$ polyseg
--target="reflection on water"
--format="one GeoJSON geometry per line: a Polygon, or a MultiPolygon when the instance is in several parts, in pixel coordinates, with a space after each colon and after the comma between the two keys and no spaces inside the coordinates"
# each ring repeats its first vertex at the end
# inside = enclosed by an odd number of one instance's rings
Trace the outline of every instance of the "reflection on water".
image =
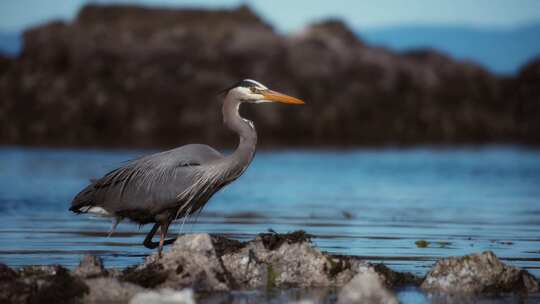
{"type": "MultiPolygon", "coordinates": [[[[540,155],[538,151],[512,147],[493,146],[484,148],[351,150],[343,151],[260,151],[244,176],[215,195],[196,224],[186,225],[185,231],[217,233],[244,240],[270,228],[280,232],[302,229],[316,236],[314,242],[324,250],[336,253],[357,255],[373,261],[385,263],[394,269],[423,275],[437,258],[491,250],[511,264],[525,268],[540,277],[540,155]],[[430,242],[426,249],[415,245],[417,239],[430,242]]],[[[140,245],[150,226],[139,228],[135,224],[123,223],[112,237],[106,238],[111,223],[107,220],[74,215],[67,211],[71,199],[87,182],[89,178],[100,176],[124,161],[149,151],[123,151],[9,148],[0,148],[0,261],[13,266],[58,263],[71,267],[77,264],[82,254],[93,253],[102,256],[107,267],[121,267],[140,262],[150,251],[140,245]]],[[[171,231],[180,231],[177,224],[171,231]]]]}

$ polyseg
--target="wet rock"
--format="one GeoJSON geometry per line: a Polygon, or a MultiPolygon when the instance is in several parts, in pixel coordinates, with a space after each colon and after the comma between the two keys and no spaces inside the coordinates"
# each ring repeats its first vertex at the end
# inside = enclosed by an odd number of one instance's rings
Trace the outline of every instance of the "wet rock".
{"type": "Polygon", "coordinates": [[[240,241],[229,239],[225,237],[221,236],[211,236],[212,244],[216,253],[218,257],[220,257],[228,253],[234,253],[238,251],[245,246],[245,243],[240,242],[240,241]]]}
{"type": "Polygon", "coordinates": [[[270,233],[262,233],[258,235],[258,239],[262,242],[265,248],[269,250],[274,250],[279,247],[284,243],[292,244],[296,243],[311,242],[311,235],[306,233],[306,232],[301,230],[290,233],[282,234],[277,233],[271,229],[270,233]]]}
{"type": "Polygon", "coordinates": [[[372,269],[367,269],[367,270],[359,273],[346,285],[341,290],[338,295],[338,304],[362,303],[379,304],[398,304],[399,302],[396,296],[385,287],[384,282],[384,277],[377,273],[372,269]]]}
{"type": "Polygon", "coordinates": [[[119,278],[126,274],[127,269],[130,269],[130,267],[128,267],[124,269],[116,268],[112,268],[106,269],[106,273],[108,277],[117,278],[119,278]]]}
{"type": "Polygon", "coordinates": [[[101,258],[93,255],[85,255],[81,260],[79,266],[74,270],[73,274],[80,277],[85,278],[89,278],[103,276],[107,274],[104,268],[101,258]]]}
{"type": "Polygon", "coordinates": [[[374,266],[354,257],[334,256],[322,252],[311,244],[309,235],[302,231],[287,234],[267,233],[261,234],[251,241],[243,243],[225,238],[199,234],[184,235],[178,238],[170,250],[166,251],[159,260],[156,253],[148,257],[144,264],[125,271],[122,280],[150,288],[169,288],[178,289],[188,287],[198,291],[224,291],[234,289],[257,288],[318,287],[341,286],[347,283],[358,273],[368,269],[379,272],[389,286],[394,286],[414,282],[415,276],[399,275],[384,266],[374,266]]]}
{"type": "Polygon", "coordinates": [[[317,287],[342,286],[348,283],[356,274],[367,271],[373,271],[379,273],[385,284],[392,288],[410,284],[419,284],[419,279],[412,274],[395,272],[382,265],[373,265],[355,257],[349,256],[332,255],[322,252],[311,243],[311,236],[303,231],[296,231],[288,234],[267,233],[261,234],[252,241],[245,243],[243,247],[231,253],[225,254],[220,257],[227,271],[239,285],[253,288],[262,287],[276,287],[280,288],[293,287],[317,287]]]}
{"type": "Polygon", "coordinates": [[[519,268],[507,265],[503,263],[490,250],[482,253],[442,259],[436,263],[427,275],[421,286],[424,290],[431,291],[449,293],[487,293],[520,292],[530,293],[540,291],[539,284],[537,280],[528,272],[519,268]]]}
{"type": "MultiPolygon", "coordinates": [[[[322,294],[318,298],[324,298],[329,289],[346,285],[356,274],[370,272],[377,273],[382,283],[392,288],[417,282],[417,278],[409,274],[396,273],[382,265],[372,265],[355,257],[331,255],[320,251],[312,245],[309,235],[301,230],[287,234],[263,233],[250,242],[240,242],[220,236],[211,236],[207,234],[190,234],[179,237],[175,243],[165,251],[162,258],[158,258],[157,253],[150,255],[143,264],[127,268],[121,271],[112,269],[106,272],[98,258],[90,256],[83,258],[79,266],[73,271],[74,277],[64,268],[59,266],[29,266],[13,272],[9,267],[0,265],[0,285],[5,287],[0,293],[1,299],[14,299],[18,301],[55,301],[61,303],[67,303],[81,299],[86,303],[118,302],[123,303],[130,301],[171,301],[180,295],[170,291],[188,288],[198,292],[226,292],[231,290],[260,288],[265,289],[298,287],[303,288],[317,287],[322,294]]],[[[184,301],[189,301],[190,297],[186,297],[184,301]]]]}
{"type": "Polygon", "coordinates": [[[114,278],[105,277],[107,278],[96,278],[88,279],[84,282],[89,286],[89,291],[82,299],[82,303],[126,303],[132,299],[137,294],[145,291],[145,289],[137,285],[127,282],[122,282],[114,278]]]}
{"type": "Polygon", "coordinates": [[[164,289],[157,291],[151,291],[139,293],[134,296],[129,303],[132,304],[195,304],[193,293],[192,289],[186,289],[179,291],[168,289],[164,289]]]}
{"type": "Polygon", "coordinates": [[[168,277],[168,273],[164,269],[161,264],[154,263],[150,263],[142,267],[134,266],[126,268],[123,272],[119,277],[120,280],[138,285],[147,288],[153,288],[166,281],[168,277]]]}
{"type": "Polygon", "coordinates": [[[1,263],[0,264],[0,281],[3,281],[1,282],[12,280],[17,278],[17,273],[6,265],[1,263]]]}
{"type": "Polygon", "coordinates": [[[414,286],[418,286],[422,283],[422,279],[416,276],[411,273],[403,272],[397,272],[392,270],[383,264],[377,264],[372,266],[375,272],[379,274],[383,279],[386,286],[393,289],[411,285],[414,286]]]}
{"type": "Polygon", "coordinates": [[[71,275],[67,269],[58,265],[52,265],[50,266],[30,266],[24,267],[18,271],[16,279],[12,284],[13,291],[12,297],[23,298],[30,303],[72,303],[88,292],[88,286],[80,279],[71,275]]]}
{"type": "Polygon", "coordinates": [[[253,288],[262,287],[277,287],[296,286],[300,287],[319,286],[327,286],[332,285],[334,280],[329,277],[327,270],[332,267],[328,257],[312,246],[304,232],[295,232],[290,234],[281,235],[273,233],[260,235],[237,252],[230,254],[226,254],[221,257],[224,266],[230,274],[239,285],[253,288]]]}
{"type": "Polygon", "coordinates": [[[0,303],[26,303],[29,299],[31,295],[32,290],[30,284],[27,284],[20,281],[16,272],[4,264],[0,264],[0,303]]]}
{"type": "Polygon", "coordinates": [[[159,276],[161,282],[156,282],[155,286],[162,288],[182,289],[187,287],[192,288],[197,291],[224,291],[229,290],[229,286],[233,286],[228,277],[217,255],[211,237],[207,234],[190,234],[179,237],[169,250],[163,254],[163,258],[159,259],[157,253],[153,254],[146,259],[145,263],[135,269],[140,273],[146,272],[151,274],[151,276],[159,276]]]}
{"type": "Polygon", "coordinates": [[[17,271],[19,276],[24,279],[33,279],[56,275],[60,271],[64,272],[65,268],[59,265],[29,265],[21,268],[17,271]]]}

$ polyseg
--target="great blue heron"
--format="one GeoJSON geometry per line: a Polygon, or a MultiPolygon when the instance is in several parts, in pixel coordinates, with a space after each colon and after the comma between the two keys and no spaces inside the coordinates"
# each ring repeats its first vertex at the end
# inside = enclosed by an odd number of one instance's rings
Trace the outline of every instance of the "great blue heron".
{"type": "Polygon", "coordinates": [[[73,199],[70,210],[76,213],[91,213],[114,218],[111,233],[124,217],[140,224],[155,223],[143,242],[144,246],[151,249],[159,247],[158,251],[160,256],[164,245],[171,244],[175,239],[165,239],[170,223],[179,217],[185,218],[203,208],[213,194],[239,177],[249,165],[255,153],[257,136],[253,123],[239,115],[239,108],[242,103],[280,102],[290,104],[304,104],[302,100],[271,90],[257,81],[246,79],[226,90],[222,108],[224,123],[227,127],[238,134],[240,139],[237,149],[229,155],[223,155],[208,145],[190,144],[166,151],[142,157],[128,162],[99,179],[94,180],[73,199]],[[159,243],[152,240],[159,227],[160,239],[159,243]]]}

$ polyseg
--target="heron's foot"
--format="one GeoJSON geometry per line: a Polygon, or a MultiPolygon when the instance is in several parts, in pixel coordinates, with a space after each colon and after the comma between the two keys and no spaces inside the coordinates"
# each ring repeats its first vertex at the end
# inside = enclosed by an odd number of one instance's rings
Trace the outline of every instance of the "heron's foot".
{"type": "MultiPolygon", "coordinates": [[[[146,239],[143,243],[144,246],[149,249],[154,249],[160,246],[159,242],[147,241],[146,239]]],[[[164,240],[163,245],[164,246],[172,244],[176,241],[177,238],[174,238],[170,239],[164,240]]]]}
{"type": "Polygon", "coordinates": [[[176,238],[169,239],[165,239],[168,229],[170,223],[156,223],[147,235],[143,243],[146,248],[153,249],[158,248],[158,255],[161,259],[162,255],[163,246],[173,244],[176,240],[176,238]],[[158,228],[160,228],[160,242],[153,242],[152,240],[158,228]]]}
{"type": "Polygon", "coordinates": [[[159,245],[159,243],[158,242],[154,242],[150,241],[149,242],[145,241],[144,243],[143,241],[143,245],[147,248],[150,249],[154,249],[158,247],[159,245]]]}
{"type": "Polygon", "coordinates": [[[164,240],[163,246],[164,245],[170,245],[174,243],[177,239],[176,236],[175,238],[164,240]]]}

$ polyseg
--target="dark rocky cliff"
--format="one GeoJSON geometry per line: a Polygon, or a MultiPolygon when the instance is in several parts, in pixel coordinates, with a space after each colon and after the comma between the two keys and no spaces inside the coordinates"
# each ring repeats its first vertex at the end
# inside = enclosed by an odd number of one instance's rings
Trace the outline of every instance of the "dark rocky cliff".
{"type": "Polygon", "coordinates": [[[219,91],[242,78],[254,78],[275,89],[303,98],[308,103],[303,108],[264,104],[244,106],[243,114],[256,122],[261,145],[374,145],[389,144],[514,142],[532,144],[540,144],[540,91],[539,61],[533,62],[514,79],[500,79],[471,62],[459,62],[430,49],[401,54],[367,45],[360,40],[340,21],[329,21],[313,25],[300,32],[286,36],[278,34],[247,7],[221,11],[152,9],[126,6],[91,6],[84,7],[72,24],[54,22],[28,30],[25,34],[22,55],[14,60],[0,57],[0,144],[132,146],[172,146],[190,142],[198,142],[220,145],[235,142],[235,137],[222,127],[219,91]]]}

